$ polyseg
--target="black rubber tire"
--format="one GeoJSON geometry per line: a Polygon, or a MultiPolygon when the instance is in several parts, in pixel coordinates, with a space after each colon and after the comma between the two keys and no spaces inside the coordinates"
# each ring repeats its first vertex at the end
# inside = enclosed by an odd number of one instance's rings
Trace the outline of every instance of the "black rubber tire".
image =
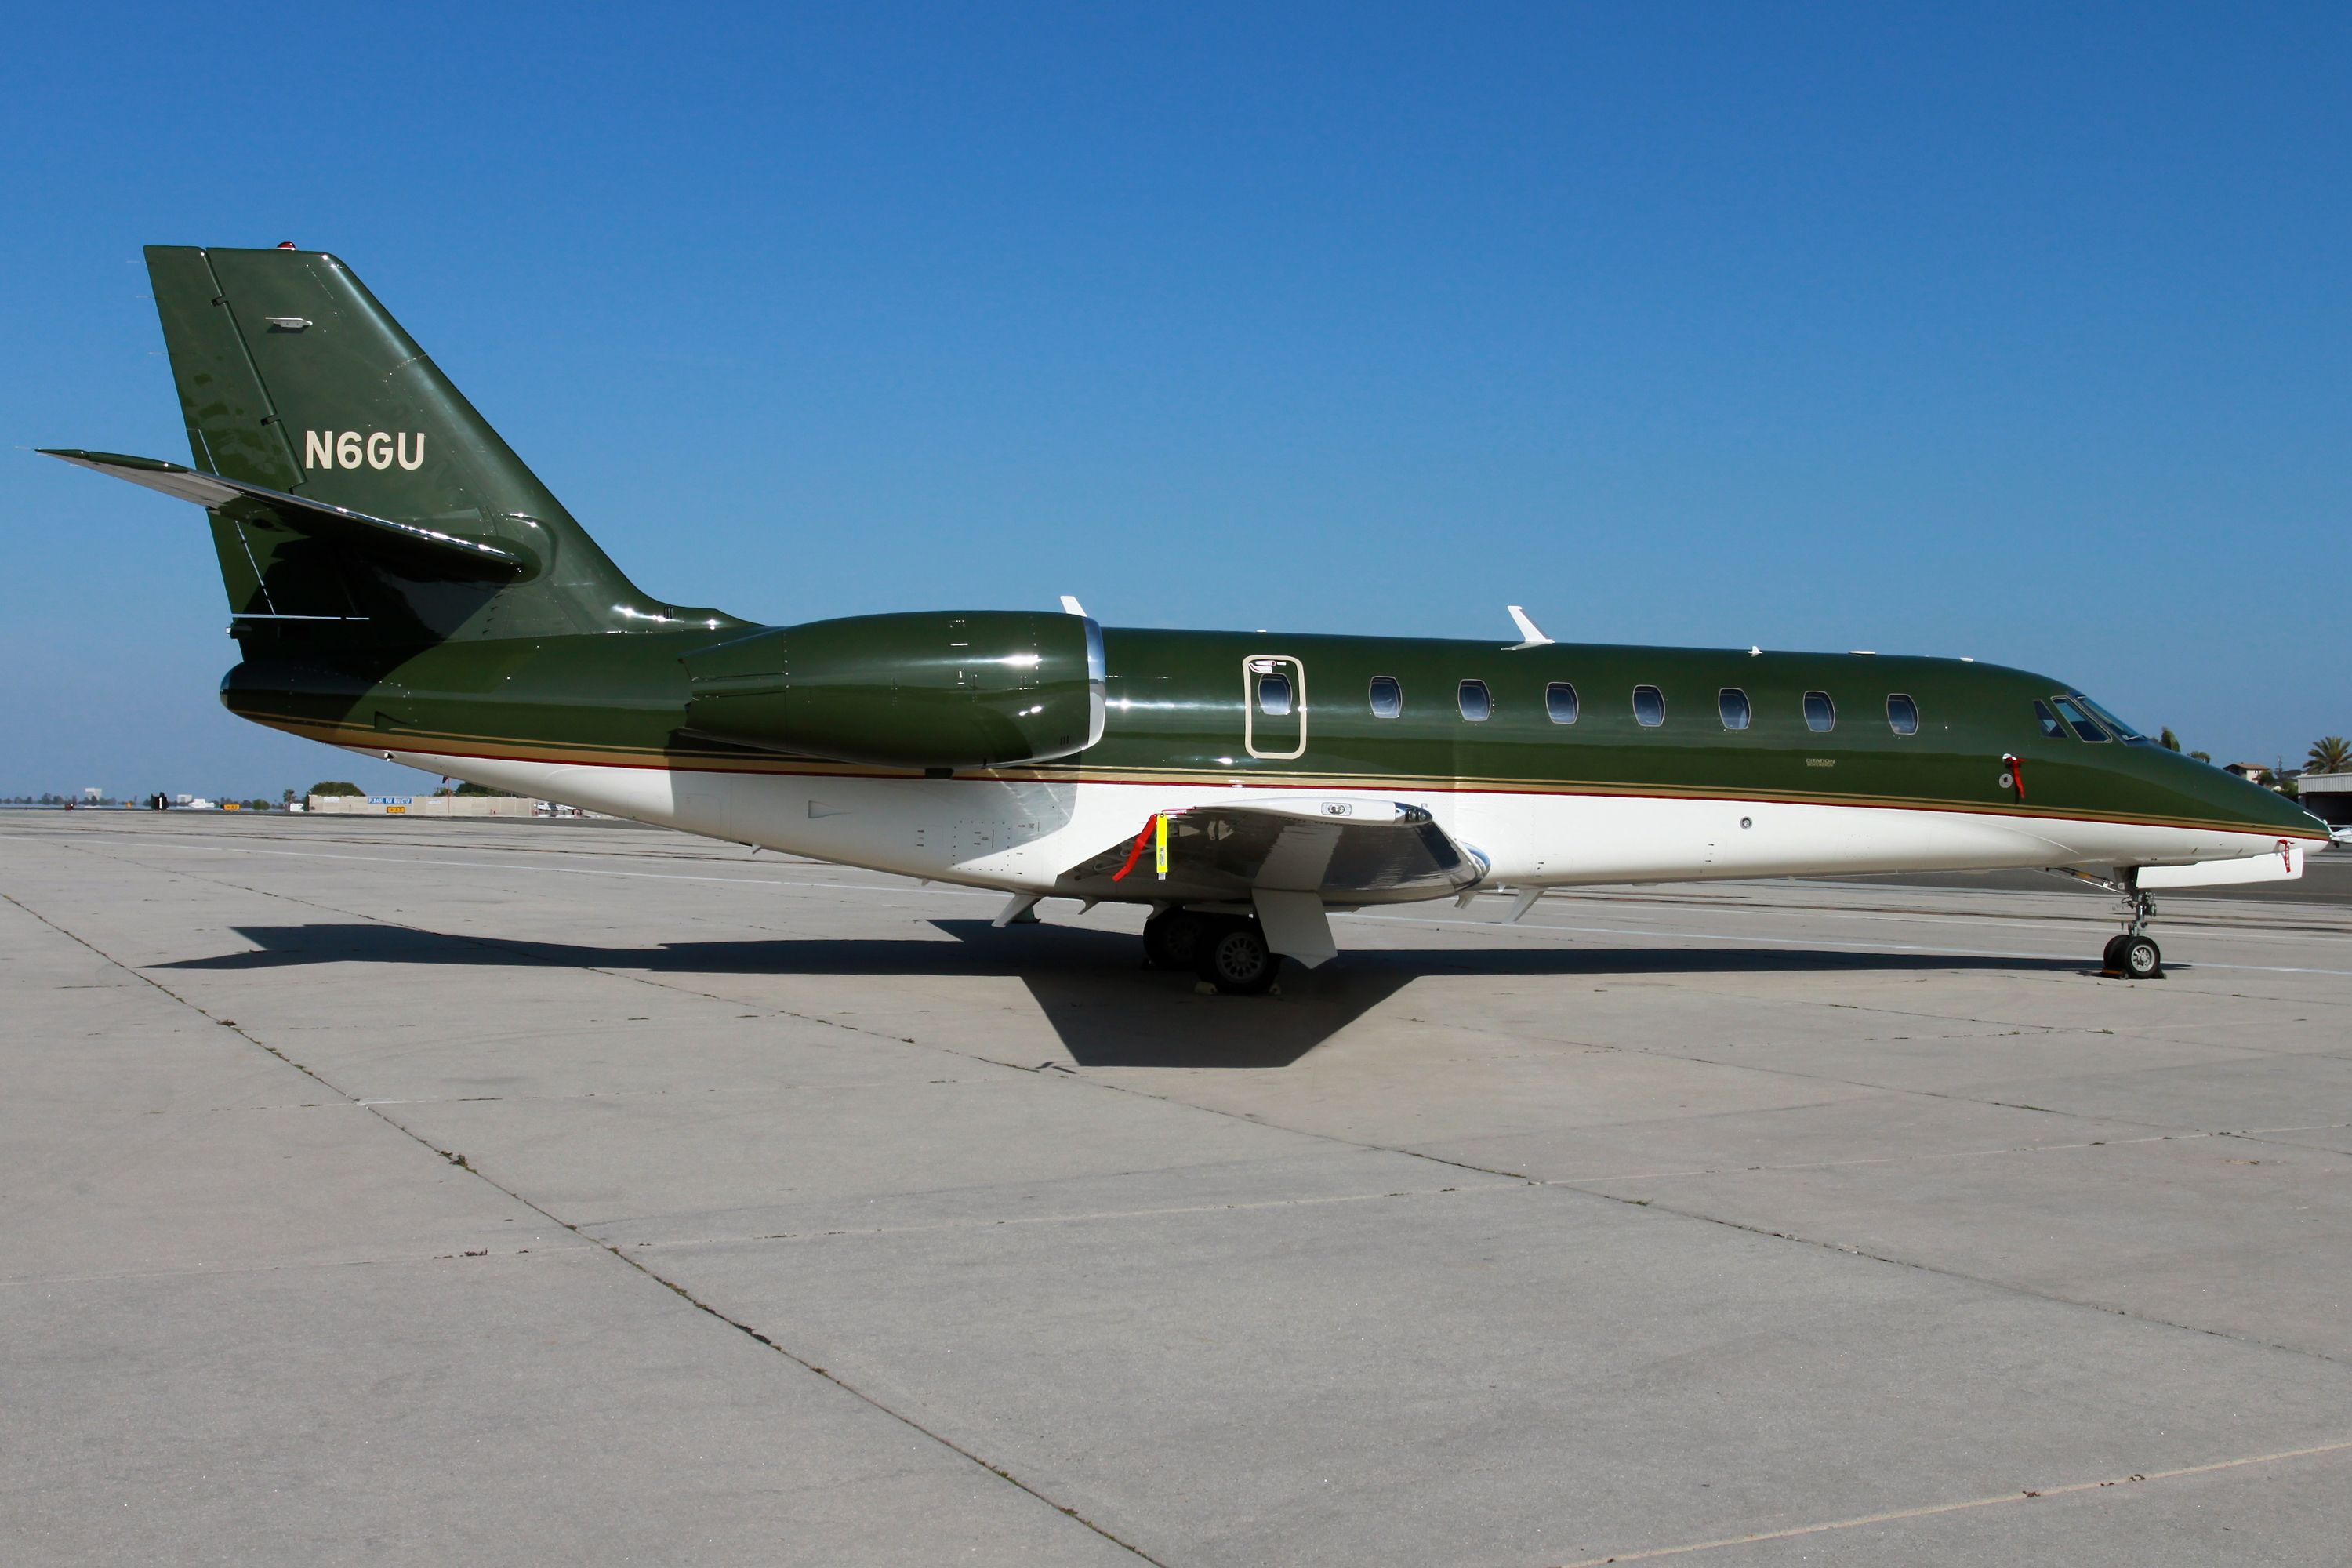
{"type": "Polygon", "coordinates": [[[1227,917],[1209,922],[1203,930],[1195,956],[1195,973],[1225,994],[1249,995],[1263,994],[1276,984],[1284,959],[1268,949],[1256,920],[1227,917]]]}
{"type": "Polygon", "coordinates": [[[1181,972],[1193,970],[1200,941],[1204,930],[1204,916],[1178,907],[1150,917],[1142,932],[1148,965],[1154,968],[1181,972]]]}
{"type": "Polygon", "coordinates": [[[2153,940],[2145,936],[2126,937],[2120,954],[2119,971],[2125,977],[2137,980],[2159,978],[2163,973],[2160,949],[2153,940]]]}
{"type": "Polygon", "coordinates": [[[2118,976],[2125,974],[2123,949],[2130,939],[2127,933],[2119,933],[2108,941],[2103,951],[2102,970],[2104,973],[2118,976]]]}

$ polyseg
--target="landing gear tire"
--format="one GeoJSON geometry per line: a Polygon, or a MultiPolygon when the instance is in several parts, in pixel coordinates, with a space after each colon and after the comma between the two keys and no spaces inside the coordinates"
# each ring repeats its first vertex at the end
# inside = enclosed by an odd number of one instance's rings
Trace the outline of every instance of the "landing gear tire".
{"type": "Polygon", "coordinates": [[[1149,918],[1142,931],[1147,965],[1160,970],[1192,971],[1205,924],[1204,917],[1186,909],[1171,909],[1149,918]]]}
{"type": "Polygon", "coordinates": [[[1224,994],[1260,995],[1274,987],[1284,959],[1267,947],[1262,930],[1255,920],[1227,918],[1208,923],[1201,935],[1193,961],[1197,976],[1224,994]]]}
{"type": "Polygon", "coordinates": [[[2160,978],[2163,973],[2160,948],[2145,931],[2156,912],[2154,900],[2133,885],[2125,896],[2126,931],[2109,941],[2103,952],[2103,972],[2107,974],[2135,980],[2160,978]]]}

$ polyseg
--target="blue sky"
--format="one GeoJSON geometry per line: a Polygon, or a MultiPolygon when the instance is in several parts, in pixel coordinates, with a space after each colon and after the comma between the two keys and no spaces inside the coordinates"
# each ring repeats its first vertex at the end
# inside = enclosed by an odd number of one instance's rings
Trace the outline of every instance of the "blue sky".
{"type": "Polygon", "coordinates": [[[2271,759],[2352,727],[2346,676],[2352,526],[2352,11],[2339,5],[781,7],[335,7],[47,9],[16,17],[1,74],[1,494],[13,569],[0,578],[0,794],[100,786],[271,793],[322,776],[431,783],[232,721],[213,694],[235,651],[199,512],[31,455],[47,444],[186,457],[138,252],[144,242],[319,247],[343,255],[623,565],[651,593],[778,622],[890,608],[1044,605],[1074,592],[1105,622],[1496,637],[1518,601],[1557,638],[1967,654],[2048,670],[2221,758],[2271,759]]]}

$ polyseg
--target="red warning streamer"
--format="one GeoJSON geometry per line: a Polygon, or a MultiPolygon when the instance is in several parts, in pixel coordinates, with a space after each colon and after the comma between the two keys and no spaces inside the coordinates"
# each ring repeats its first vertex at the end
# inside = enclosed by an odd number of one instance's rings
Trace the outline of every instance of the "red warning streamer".
{"type": "Polygon", "coordinates": [[[2018,799],[2023,802],[2026,794],[2023,779],[2021,760],[2013,754],[2003,753],[2001,761],[2011,775],[2018,799]]]}
{"type": "Polygon", "coordinates": [[[1160,814],[1155,814],[1148,819],[1135,839],[1124,864],[1110,879],[1115,882],[1121,880],[1131,871],[1152,836],[1160,819],[1160,814]]]}

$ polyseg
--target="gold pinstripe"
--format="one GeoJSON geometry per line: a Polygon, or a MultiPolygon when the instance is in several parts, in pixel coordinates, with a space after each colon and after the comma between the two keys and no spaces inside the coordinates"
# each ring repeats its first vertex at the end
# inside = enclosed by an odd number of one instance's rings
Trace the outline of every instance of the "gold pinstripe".
{"type": "MultiPolygon", "coordinates": [[[[2202,818],[2106,812],[2093,816],[2055,807],[1921,797],[1586,781],[1252,771],[1246,775],[1185,768],[1065,768],[1046,766],[961,771],[954,777],[973,781],[1162,785],[1225,788],[1244,781],[1250,787],[1662,799],[1760,801],[1780,804],[1908,810],[2246,832],[2246,826],[2202,818]]],[[[880,768],[808,758],[757,757],[685,747],[658,748],[520,742],[509,738],[417,730],[384,731],[242,710],[242,717],[327,744],[375,751],[394,750],[532,763],[803,777],[918,779],[920,770],[880,768]]],[[[2265,828],[2274,837],[2326,842],[2324,834],[2265,828]]]]}

